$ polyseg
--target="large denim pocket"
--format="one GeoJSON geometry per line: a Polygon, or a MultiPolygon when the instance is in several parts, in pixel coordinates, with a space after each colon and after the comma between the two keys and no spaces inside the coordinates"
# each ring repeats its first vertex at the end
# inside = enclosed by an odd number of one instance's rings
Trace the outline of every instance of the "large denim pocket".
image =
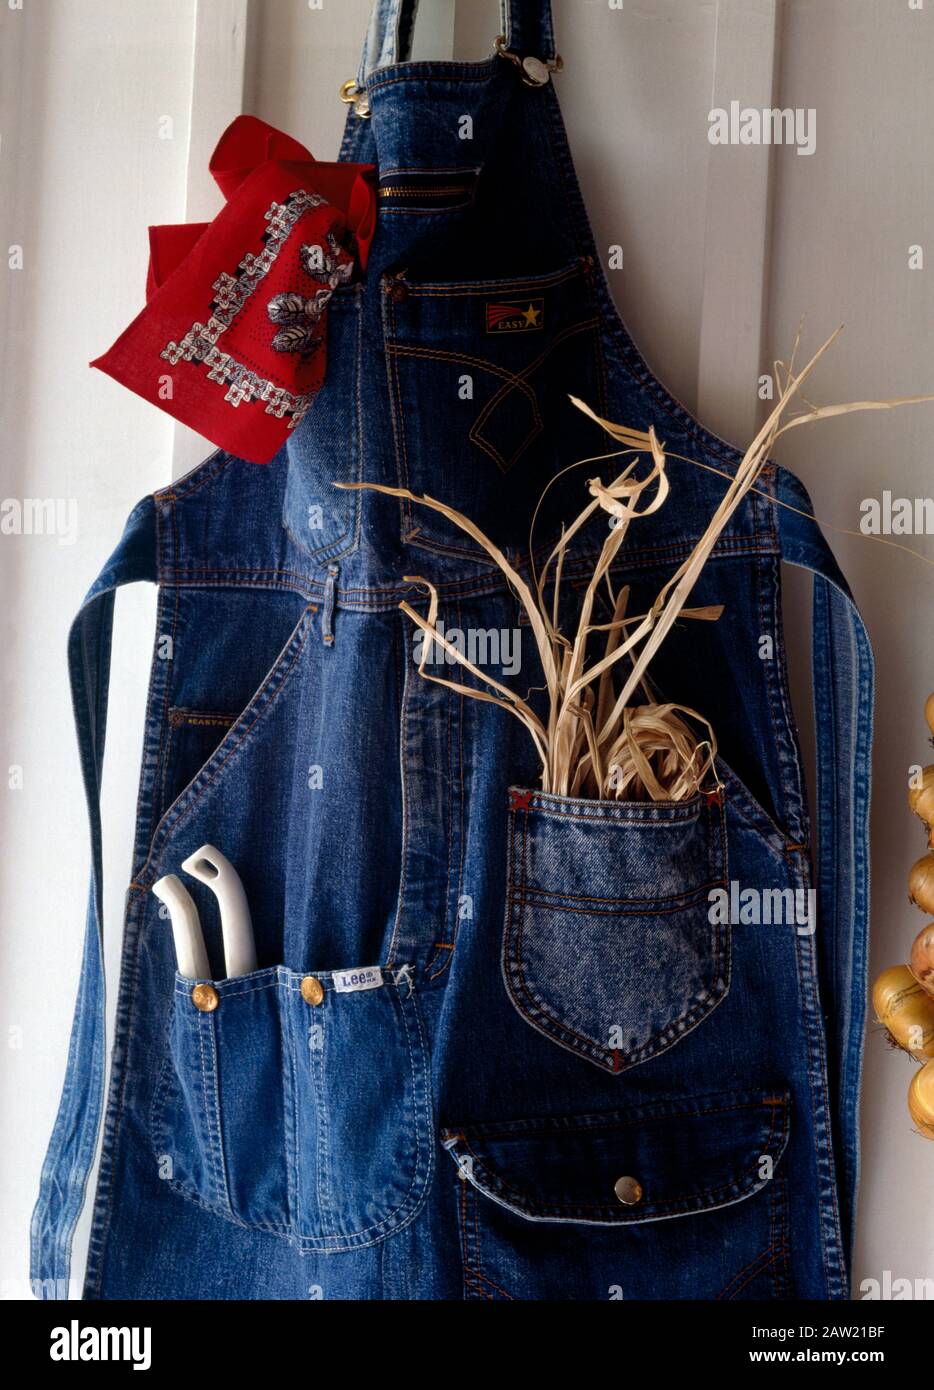
{"type": "Polygon", "coordinates": [[[225,981],[199,982],[176,976],[167,1051],[153,1101],[152,1133],[160,1174],[177,1192],[240,1224],[282,1235],[301,1251],[335,1252],[376,1243],[411,1220],[423,1202],[431,1175],[433,1150],[427,1051],[410,972],[386,969],[304,976],[280,966],[225,981]]]}
{"type": "MultiPolygon", "coordinates": [[[[399,482],[419,495],[428,494],[463,512],[492,539],[507,548],[528,544],[529,521],[546,485],[571,463],[606,450],[605,434],[569,402],[572,394],[601,411],[605,393],[600,324],[594,297],[592,267],[582,259],[549,274],[503,279],[452,281],[425,280],[408,271],[384,277],[384,334],[399,482]]],[[[488,561],[483,552],[456,526],[439,513],[402,502],[402,533],[404,541],[488,561]]],[[[579,473],[550,486],[536,521],[536,543],[544,543],[583,505],[579,473]]]]}
{"type": "Polygon", "coordinates": [[[780,1168],[790,1129],[790,1096],[781,1088],[671,1098],[610,1112],[512,1120],[444,1129],[441,1142],[456,1162],[465,1296],[472,1299],[737,1299],[789,1297],[791,1276],[788,1236],[787,1177],[780,1168]]]}
{"type": "Polygon", "coordinates": [[[707,1017],[728,992],[730,966],[730,928],[711,921],[709,891],[727,882],[723,804],[717,795],[702,795],[683,803],[587,801],[512,788],[510,792],[508,873],[502,973],[513,1004],[528,1022],[557,1043],[610,1072],[619,1073],[671,1047],[707,1017]]]}

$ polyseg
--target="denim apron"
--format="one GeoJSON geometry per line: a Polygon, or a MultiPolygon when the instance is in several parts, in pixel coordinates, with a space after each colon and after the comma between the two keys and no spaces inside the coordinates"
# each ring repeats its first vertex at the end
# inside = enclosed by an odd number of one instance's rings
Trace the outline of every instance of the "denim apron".
{"type": "MultiPolygon", "coordinates": [[[[691,601],[726,605],[719,622],[679,624],[652,668],[659,691],[709,717],[719,739],[721,792],[678,803],[592,802],[541,793],[533,746],[516,719],[422,679],[400,600],[423,601],[404,577],[423,574],[438,587],[445,630],[488,637],[519,632],[519,657],[492,648],[488,669],[523,692],[542,684],[530,632],[498,570],[447,518],[391,496],[333,489],[334,479],[401,485],[464,510],[517,562],[527,564],[531,511],[549,477],[611,445],[566,399],[571,392],[616,422],[656,430],[672,456],[668,503],[630,529],[619,574],[640,613],[703,531],[740,456],[696,422],[653,377],[614,310],[581,199],[549,70],[556,48],[546,0],[504,5],[505,52],[479,63],[409,61],[414,5],[380,0],[370,28],[341,158],[378,164],[381,218],[365,282],[337,289],[330,308],[327,380],[311,411],[272,465],[258,468],[221,452],[139,504],[71,630],[69,659],[94,854],[86,942],[63,1094],[33,1220],[33,1279],[40,1296],[67,1297],[71,1246],[101,1128],[103,1133],[84,1294],[87,1299],[759,1299],[848,1297],[865,984],[872,661],[864,627],[797,480],[773,465],[728,524],[691,601]],[[160,587],[110,1081],[106,1099],[100,790],[114,590],[143,579],[160,587]],[[252,908],[259,968],[226,980],[214,899],[195,883],[218,1004],[199,1010],[150,886],[207,841],[238,867],[252,908]],[[818,776],[813,818],[808,813],[782,648],[781,561],[811,570],[818,776]],[[816,926],[710,921],[712,888],[816,891],[816,926]]],[[[541,555],[584,502],[593,465],[564,473],[539,510],[533,542],[541,555]]],[[[567,631],[602,537],[571,552],[563,585],[567,631]]]]}

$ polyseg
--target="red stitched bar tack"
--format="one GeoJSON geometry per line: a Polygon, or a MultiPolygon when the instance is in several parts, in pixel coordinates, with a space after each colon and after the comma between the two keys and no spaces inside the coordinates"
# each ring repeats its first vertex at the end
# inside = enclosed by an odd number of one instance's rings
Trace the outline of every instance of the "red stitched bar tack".
{"type": "Polygon", "coordinates": [[[510,791],[510,808],[514,810],[522,809],[529,810],[531,799],[534,794],[530,789],[524,791],[512,788],[510,791]]]}

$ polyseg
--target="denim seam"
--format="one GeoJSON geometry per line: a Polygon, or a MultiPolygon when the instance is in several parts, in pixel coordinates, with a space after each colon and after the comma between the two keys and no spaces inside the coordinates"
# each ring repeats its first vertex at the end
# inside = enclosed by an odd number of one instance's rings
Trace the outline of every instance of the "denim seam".
{"type": "Polygon", "coordinates": [[[220,1112],[219,1083],[214,1013],[199,1011],[196,1023],[201,1051],[203,1082],[203,1096],[205,1107],[205,1118],[210,1139],[210,1150],[218,1201],[227,1209],[232,1209],[227,1181],[220,1112]]]}
{"type": "Polygon", "coordinates": [[[731,1301],[761,1274],[769,1270],[776,1257],[774,1249],[771,1244],[763,1251],[731,1280],[716,1296],[716,1301],[731,1301]]]}
{"type": "Polygon", "coordinates": [[[785,1095],[765,1099],[750,1095],[748,1099],[736,1100],[733,1104],[698,1107],[693,1097],[636,1107],[631,1110],[613,1112],[606,1118],[602,1112],[589,1116],[561,1117],[561,1125],[549,1125],[540,1120],[541,1128],[527,1128],[524,1122],[481,1124],[442,1129],[442,1143],[449,1147],[474,1135],[477,1139],[524,1140],[531,1138],[554,1138],[565,1134],[576,1135],[608,1130],[639,1128],[661,1121],[684,1119],[704,1119],[710,1116],[772,1108],[790,1109],[789,1098],[785,1095]]]}
{"type": "MultiPolygon", "coordinates": [[[[277,980],[272,980],[262,984],[257,984],[235,991],[229,990],[219,996],[222,998],[238,998],[272,988],[276,988],[277,980]]],[[[176,983],[174,991],[176,995],[186,997],[190,996],[191,990],[184,985],[176,983]]],[[[223,985],[229,982],[222,980],[215,983],[223,985]]]]}
{"type": "MultiPolygon", "coordinates": [[[[582,798],[560,797],[551,793],[531,790],[529,808],[542,817],[549,817],[559,823],[570,820],[589,821],[611,825],[632,821],[640,828],[668,828],[673,824],[685,824],[698,820],[703,807],[702,798],[696,797],[687,802],[671,802],[663,805],[651,802],[589,802],[582,798]]],[[[524,793],[526,789],[517,786],[508,790],[524,793]]]]}
{"type": "MultiPolygon", "coordinates": [[[[408,756],[409,718],[411,683],[412,675],[409,662],[405,661],[403,673],[403,690],[400,711],[399,745],[401,808],[400,879],[392,933],[387,954],[387,964],[391,967],[394,962],[402,924],[408,873],[411,793],[409,779],[408,756]]],[[[405,616],[400,614],[400,622],[405,623],[405,616]]],[[[403,651],[405,648],[405,636],[403,636],[403,651]]]]}
{"type": "MultiPolygon", "coordinates": [[[[334,1222],[334,1215],[331,1209],[330,1192],[330,1150],[329,1107],[326,1089],[324,1047],[315,1050],[314,1063],[316,1094],[315,1114],[316,1124],[316,1167],[315,1182],[318,1205],[318,1214],[322,1229],[327,1230],[334,1222]]],[[[322,1032],[326,1037],[326,1025],[322,1024],[322,1032]]]]}
{"type": "MultiPolygon", "coordinates": [[[[812,1139],[816,1174],[822,1186],[817,1205],[822,1263],[829,1297],[845,1298],[847,1293],[838,1274],[841,1236],[828,1122],[828,1101],[826,1085],[827,1065],[822,1012],[816,986],[816,963],[812,947],[812,938],[796,935],[796,962],[801,1003],[808,1043],[806,1056],[808,1085],[811,1095],[812,1139]]],[[[805,871],[799,860],[800,878],[807,882],[805,871]]]]}
{"type": "MultiPolygon", "coordinates": [[[[321,601],[324,583],[304,573],[279,567],[234,568],[230,567],[175,567],[161,569],[158,582],[165,588],[228,589],[244,588],[295,593],[309,601],[321,601]]],[[[505,593],[509,587],[491,560],[487,562],[482,554],[434,545],[431,549],[443,551],[485,566],[482,573],[437,582],[440,597],[466,598],[505,593]]],[[[390,585],[352,586],[338,591],[337,606],[363,613],[392,611],[401,599],[410,596],[411,586],[395,583],[390,585]]],[[[682,561],[690,552],[692,542],[688,539],[657,546],[643,546],[627,555],[625,565],[627,572],[652,569],[682,561]]],[[[711,557],[711,563],[747,559],[757,555],[775,555],[774,547],[757,545],[742,535],[722,537],[711,557]]],[[[565,569],[566,579],[585,568],[592,558],[586,553],[576,561],[569,562],[565,569]]],[[[545,546],[536,551],[545,554],[550,547],[545,546]]],[[[611,570],[619,573],[621,563],[611,570]]],[[[520,557],[519,569],[526,568],[520,557]]]]}
{"type": "Polygon", "coordinates": [[[773,1247],[774,1255],[770,1267],[773,1296],[777,1301],[789,1298],[789,1279],[788,1200],[787,1179],[783,1176],[773,1178],[773,1183],[777,1183],[772,1199],[773,1235],[773,1247]]]}
{"type": "Polygon", "coordinates": [[[663,916],[698,905],[716,886],[724,886],[724,880],[720,878],[706,883],[682,896],[643,900],[635,899],[622,900],[586,898],[569,895],[562,896],[531,888],[524,893],[513,890],[512,900],[519,907],[540,908],[549,910],[555,914],[564,912],[576,915],[591,916],[637,915],[641,917],[663,916]]]}
{"type": "MultiPolygon", "coordinates": [[[[133,857],[134,869],[143,862],[158,812],[163,803],[164,768],[168,755],[165,724],[157,712],[167,706],[172,663],[158,660],[158,651],[164,618],[170,607],[169,594],[163,586],[157,588],[156,619],[145,709],[146,715],[143,739],[143,747],[136,802],[133,857]]],[[[179,597],[177,591],[172,600],[171,638],[173,642],[179,597]]],[[[156,525],[158,530],[159,518],[156,511],[156,525]]]]}
{"type": "Polygon", "coordinates": [[[418,298],[485,297],[492,291],[521,296],[521,292],[539,288],[553,288],[575,277],[584,275],[584,259],[578,256],[573,263],[549,275],[531,278],[519,277],[495,278],[484,280],[441,282],[415,282],[400,278],[405,287],[407,295],[418,298]]]}
{"type": "Polygon", "coordinates": [[[756,566],[756,579],[764,630],[773,634],[779,660],[765,663],[765,687],[769,703],[774,741],[778,758],[782,804],[781,821],[793,840],[799,841],[806,838],[809,832],[803,792],[803,775],[794,732],[794,719],[791,707],[785,659],[785,644],[781,621],[780,558],[776,556],[769,562],[756,566]]]}
{"type": "Polygon", "coordinates": [[[189,785],[163,815],[154,832],[148,856],[137,877],[143,887],[146,874],[151,880],[158,874],[161,856],[165,851],[171,832],[186,821],[230,760],[239,754],[250,741],[258,726],[278,701],[305,649],[312,626],[312,610],[306,608],[281,654],[228,734],[189,785]],[[237,736],[236,731],[246,718],[251,720],[237,736]]]}
{"type": "Polygon", "coordinates": [[[480,1221],[480,1204],[477,1189],[458,1174],[457,1180],[461,1183],[462,1190],[460,1204],[464,1286],[465,1295],[482,1297],[493,1302],[497,1293],[511,1302],[515,1298],[503,1287],[483,1274],[481,1267],[480,1221]],[[472,1217],[473,1227],[474,1262],[470,1258],[467,1242],[468,1223],[472,1217]],[[486,1293],[487,1287],[496,1293],[486,1293]]]}
{"type": "Polygon", "coordinates": [[[111,1056],[110,1084],[106,1101],[97,1183],[85,1275],[85,1287],[100,1292],[115,1197],[117,1174],[117,1154],[130,1071],[129,1060],[134,1044],[134,1006],[138,997],[139,957],[142,941],[140,926],[141,901],[133,902],[129,894],[125,916],[114,1034],[111,1056]]]}
{"type": "MultiPolygon", "coordinates": [[[[441,976],[451,964],[459,930],[459,909],[463,870],[463,800],[463,696],[452,693],[447,700],[446,739],[448,792],[445,802],[448,817],[447,834],[447,865],[445,884],[447,911],[443,924],[443,931],[432,945],[432,953],[425,967],[425,973],[430,983],[441,976]],[[458,811],[459,825],[457,834],[458,860],[456,879],[454,875],[455,803],[458,811]],[[455,739],[452,731],[456,723],[458,733],[456,745],[459,762],[455,769],[455,739]]],[[[462,629],[463,619],[461,604],[455,606],[454,619],[458,630],[462,629]]]]}
{"type": "MultiPolygon", "coordinates": [[[[483,68],[480,72],[463,71],[468,65],[456,61],[445,65],[450,68],[450,72],[422,71],[399,75],[376,82],[368,78],[365,89],[370,97],[378,90],[404,82],[430,82],[448,85],[459,85],[465,82],[486,83],[496,70],[491,61],[469,66],[483,68]]],[[[422,63],[405,64],[425,69],[434,68],[438,66],[426,60],[422,63]]]]}
{"type": "Polygon", "coordinates": [[[299,1156],[298,1074],[295,1040],[289,1014],[290,999],[289,991],[277,991],[280,1023],[283,1039],[283,1059],[286,1064],[283,1077],[284,1093],[282,1099],[285,1147],[287,1207],[287,1235],[290,1240],[300,1228],[302,1206],[301,1193],[301,1177],[299,1156]]]}
{"type": "Polygon", "coordinates": [[[403,216],[438,217],[457,212],[462,212],[472,207],[475,201],[475,194],[461,202],[432,207],[427,205],[410,206],[403,206],[381,205],[380,214],[381,218],[403,216]]]}
{"type": "Polygon", "coordinates": [[[429,172],[424,167],[410,166],[390,166],[380,166],[379,175],[380,180],[399,175],[412,175],[423,176],[427,173],[434,175],[472,175],[476,177],[482,172],[482,166],[478,165],[466,166],[432,166],[429,172]]]}
{"type": "MultiPolygon", "coordinates": [[[[167,716],[173,682],[174,666],[170,663],[164,663],[166,667],[163,693],[158,754],[160,761],[156,766],[161,769],[159,779],[159,799],[154,811],[159,810],[165,805],[167,769],[172,741],[172,733],[168,726],[167,716]]],[[[173,505],[166,509],[156,507],[156,524],[160,534],[162,519],[167,509],[171,533],[172,555],[176,558],[180,555],[177,508],[173,505]]],[[[181,597],[180,591],[176,588],[171,607],[171,625],[170,640],[174,654],[178,626],[181,597]]],[[[159,637],[158,630],[155,638],[158,643],[159,637]]],[[[160,598],[164,591],[160,587],[160,598]]]]}
{"type": "Polygon", "coordinates": [[[259,1221],[248,1222],[230,1210],[210,1203],[193,1190],[184,1187],[171,1179],[165,1185],[177,1196],[195,1205],[201,1210],[227,1221],[243,1230],[273,1235],[294,1244],[289,1228],[259,1221]]]}

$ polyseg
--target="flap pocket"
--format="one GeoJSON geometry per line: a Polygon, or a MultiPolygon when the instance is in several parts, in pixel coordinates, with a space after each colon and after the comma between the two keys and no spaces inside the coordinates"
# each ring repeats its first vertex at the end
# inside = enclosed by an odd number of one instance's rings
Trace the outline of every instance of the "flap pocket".
{"type": "Polygon", "coordinates": [[[563,797],[513,788],[510,792],[508,877],[502,973],[513,1004],[527,1021],[558,1044],[608,1071],[619,1073],[671,1047],[708,1016],[728,991],[730,966],[730,927],[710,918],[710,889],[726,884],[726,839],[722,801],[718,795],[700,795],[687,802],[605,802],[563,797]]]}
{"type": "Polygon", "coordinates": [[[442,1141],[458,1165],[461,1177],[488,1198],[529,1221],[605,1225],[632,1225],[716,1209],[741,1201],[769,1183],[787,1142],[791,1099],[786,1091],[726,1093],[666,1102],[612,1112],[485,1124],[443,1130],[442,1141]]]}

